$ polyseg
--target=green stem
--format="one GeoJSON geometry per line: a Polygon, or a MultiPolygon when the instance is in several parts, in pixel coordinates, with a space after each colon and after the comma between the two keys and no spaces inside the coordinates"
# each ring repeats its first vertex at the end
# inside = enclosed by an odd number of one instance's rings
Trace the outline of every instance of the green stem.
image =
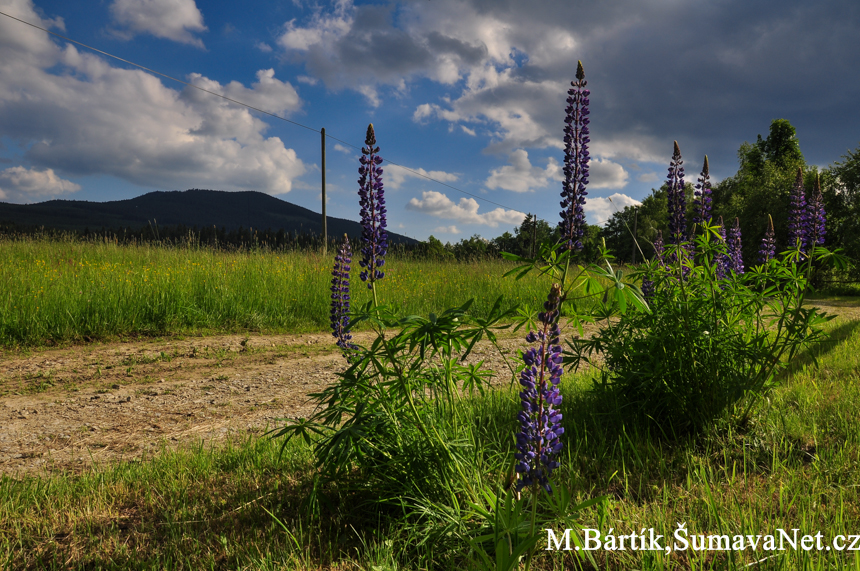
{"type": "Polygon", "coordinates": [[[378,305],[378,300],[376,286],[376,281],[372,276],[371,279],[371,286],[374,305],[374,308],[377,309],[379,304],[378,305]]]}
{"type": "MultiPolygon", "coordinates": [[[[532,493],[533,500],[530,531],[529,538],[533,537],[535,532],[536,522],[537,501],[539,492],[539,484],[535,483],[533,486],[532,493]]],[[[531,561],[534,555],[535,545],[534,545],[529,549],[529,553],[526,562],[525,571],[529,571],[531,561]]]]}

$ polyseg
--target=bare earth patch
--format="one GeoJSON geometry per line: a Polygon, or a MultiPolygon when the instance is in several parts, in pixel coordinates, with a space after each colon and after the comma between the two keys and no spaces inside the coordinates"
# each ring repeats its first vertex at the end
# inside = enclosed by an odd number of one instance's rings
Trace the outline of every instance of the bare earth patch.
{"type": "MultiPolygon", "coordinates": [[[[277,419],[307,417],[314,409],[307,395],[316,392],[333,382],[346,365],[328,333],[297,335],[234,335],[87,345],[56,349],[40,349],[0,357],[0,474],[23,476],[58,470],[78,472],[93,465],[136,459],[167,446],[217,443],[232,434],[262,433],[283,423],[277,419]]],[[[477,348],[467,361],[487,360],[486,367],[500,372],[499,382],[510,382],[510,374],[496,350],[486,342],[477,348]]],[[[502,343],[506,351],[514,352],[525,343],[510,335],[502,343]]],[[[369,341],[369,333],[354,335],[356,342],[369,341]]]]}
{"type": "MultiPolygon", "coordinates": [[[[209,445],[223,441],[229,435],[260,434],[281,424],[277,419],[307,417],[314,409],[307,395],[332,383],[345,364],[328,333],[297,335],[233,335],[88,345],[10,353],[0,357],[0,473],[15,477],[57,471],[79,472],[96,464],[103,465],[122,460],[136,460],[165,446],[209,445]]],[[[496,382],[507,385],[512,378],[501,356],[489,343],[481,343],[467,361],[485,361],[485,368],[497,373],[496,382]]],[[[856,302],[815,302],[826,311],[839,314],[843,319],[860,319],[860,309],[856,302]]],[[[511,360],[525,344],[521,334],[504,334],[500,344],[511,360]]],[[[370,340],[369,333],[355,335],[358,343],[370,340]]]]}

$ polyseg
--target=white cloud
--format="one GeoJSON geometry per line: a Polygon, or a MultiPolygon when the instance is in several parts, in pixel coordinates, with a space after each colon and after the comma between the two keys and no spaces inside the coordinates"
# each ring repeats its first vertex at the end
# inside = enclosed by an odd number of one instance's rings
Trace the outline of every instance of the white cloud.
{"type": "Polygon", "coordinates": [[[440,226],[433,229],[433,233],[448,234],[459,234],[460,230],[454,225],[448,226],[440,226]]]}
{"type": "Polygon", "coordinates": [[[647,183],[651,183],[655,182],[659,180],[657,173],[651,172],[646,172],[641,174],[636,177],[639,182],[647,183]]]}
{"type": "MultiPolygon", "coordinates": [[[[103,59],[68,46],[62,48],[40,33],[27,30],[25,34],[5,21],[0,23],[0,122],[0,132],[26,150],[24,159],[40,173],[51,169],[60,176],[112,175],[144,187],[243,190],[253,189],[273,194],[290,192],[294,180],[306,173],[304,163],[279,138],[264,136],[269,125],[246,109],[189,87],[179,91],[167,87],[157,78],[141,71],[113,67],[103,59]]],[[[293,86],[274,77],[273,70],[259,70],[256,81],[249,88],[235,81],[224,85],[195,73],[189,80],[208,89],[276,113],[288,113],[298,110],[302,104],[293,86]]],[[[17,0],[16,14],[43,25],[29,0],[17,0]]]]}
{"type": "Polygon", "coordinates": [[[353,154],[353,150],[344,146],[339,143],[335,143],[333,147],[334,149],[335,150],[341,152],[345,154],[353,154]]]}
{"type": "Polygon", "coordinates": [[[479,224],[491,227],[496,227],[500,224],[509,225],[520,225],[525,217],[525,214],[517,211],[498,208],[492,211],[478,214],[479,204],[474,198],[461,198],[459,203],[454,203],[445,194],[434,191],[423,191],[421,199],[413,198],[406,204],[406,209],[430,215],[439,218],[447,219],[466,224],[479,224]]]}
{"type": "Polygon", "coordinates": [[[409,168],[409,170],[390,164],[386,166],[384,171],[385,175],[384,181],[386,188],[399,189],[403,184],[407,178],[415,178],[427,181],[427,177],[435,180],[448,183],[458,181],[459,175],[455,173],[450,173],[443,171],[427,171],[422,168],[409,168]]]}
{"type": "Polygon", "coordinates": [[[310,76],[304,75],[300,75],[295,79],[300,83],[311,85],[316,85],[319,81],[315,78],[310,76]]]}
{"type": "Polygon", "coordinates": [[[461,128],[463,132],[471,136],[476,136],[476,131],[467,127],[461,124],[461,128]]]}
{"type": "Polygon", "coordinates": [[[264,53],[269,53],[273,52],[273,48],[271,46],[264,42],[256,42],[255,47],[259,50],[264,53]]]}
{"type": "Polygon", "coordinates": [[[591,223],[601,225],[605,224],[611,217],[614,212],[621,211],[627,206],[637,206],[642,203],[624,194],[616,193],[608,197],[588,197],[584,209],[591,223]]]}
{"type": "Polygon", "coordinates": [[[523,149],[517,149],[509,155],[509,165],[492,170],[485,183],[488,189],[500,188],[520,193],[530,192],[537,188],[543,188],[549,185],[552,181],[559,182],[563,180],[562,170],[558,162],[552,157],[548,159],[546,168],[542,169],[531,164],[527,152],[523,149]]]}
{"type": "MultiPolygon", "coordinates": [[[[277,41],[287,58],[303,60],[311,73],[334,89],[351,88],[363,93],[372,103],[377,86],[386,85],[402,90],[406,80],[420,75],[450,86],[459,81],[472,65],[488,58],[488,48],[482,38],[470,28],[458,30],[453,27],[427,27],[420,21],[422,8],[407,4],[397,6],[367,5],[355,6],[352,0],[336,0],[329,11],[315,10],[310,18],[300,23],[294,19],[286,23],[282,34],[277,41]]],[[[509,60],[509,48],[496,49],[509,60]]]]}
{"type": "Polygon", "coordinates": [[[595,189],[603,188],[618,189],[622,188],[627,185],[628,174],[622,166],[606,159],[592,158],[589,162],[589,187],[595,189]]]}
{"type": "Polygon", "coordinates": [[[611,159],[624,158],[642,162],[661,163],[668,165],[672,155],[672,145],[668,145],[668,153],[659,152],[666,149],[665,141],[661,141],[657,137],[638,135],[619,136],[594,142],[589,146],[592,154],[611,159]]]}
{"type": "Polygon", "coordinates": [[[203,23],[203,17],[193,0],[115,0],[109,7],[114,23],[123,28],[115,31],[119,35],[129,38],[138,33],[149,33],[155,36],[204,48],[203,42],[192,34],[208,30],[203,23]]]}
{"type": "Polygon", "coordinates": [[[0,198],[16,202],[28,202],[34,199],[46,198],[75,192],[81,189],[80,185],[58,177],[52,169],[38,170],[17,166],[0,171],[0,198]]]}

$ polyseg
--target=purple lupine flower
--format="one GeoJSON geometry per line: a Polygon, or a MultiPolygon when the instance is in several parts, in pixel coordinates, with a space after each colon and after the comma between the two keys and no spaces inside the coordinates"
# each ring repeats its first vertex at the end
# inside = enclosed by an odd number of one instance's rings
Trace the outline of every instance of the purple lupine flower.
{"type": "Polygon", "coordinates": [[[796,180],[791,192],[791,205],[788,222],[789,237],[789,248],[796,248],[799,242],[801,252],[805,252],[808,244],[809,225],[808,210],[804,192],[802,168],[798,167],[796,180]]]}
{"type": "MultiPolygon", "coordinates": [[[[646,301],[650,302],[653,298],[656,291],[656,283],[649,277],[644,277],[642,285],[642,292],[646,301]]],[[[661,266],[663,265],[663,257],[664,245],[661,231],[658,231],[657,237],[653,244],[655,255],[661,266]]]]}
{"type": "Polygon", "coordinates": [[[368,288],[372,288],[374,282],[384,278],[384,273],[380,269],[385,263],[384,257],[387,253],[388,241],[385,201],[382,179],[383,169],[379,166],[383,160],[379,155],[373,125],[369,124],[367,131],[365,145],[362,149],[361,165],[359,169],[359,189],[362,232],[362,260],[358,263],[363,269],[360,274],[362,281],[368,282],[368,288]]]}
{"type": "Polygon", "coordinates": [[[730,269],[739,275],[744,273],[745,269],[742,257],[742,242],[741,231],[738,218],[736,218],[735,225],[729,229],[727,237],[728,249],[728,255],[730,259],[730,269]]]}
{"type": "MultiPolygon", "coordinates": [[[[728,253],[721,251],[715,256],[715,272],[717,280],[722,280],[728,276],[732,266],[732,260],[728,253]]],[[[722,244],[725,245],[728,250],[725,224],[721,215],[720,220],[719,232],[722,244]]]]}
{"type": "Polygon", "coordinates": [[[560,296],[560,286],[554,283],[544,305],[544,311],[537,316],[542,326],[538,332],[529,332],[525,339],[530,343],[538,342],[538,346],[531,348],[523,354],[525,365],[520,381],[523,390],[520,394],[523,410],[517,415],[522,429],[517,435],[516,471],[520,476],[517,489],[534,484],[543,486],[548,492],[552,492],[549,477],[558,464],[554,459],[563,446],[559,438],[564,431],[560,424],[562,416],[558,409],[562,399],[558,386],[562,373],[562,352],[559,342],[560,332],[558,324],[560,296]]]}
{"type": "Polygon", "coordinates": [[[584,77],[584,68],[579,60],[576,75],[577,81],[572,81],[568,93],[564,133],[565,150],[564,167],[565,178],[562,184],[563,189],[561,194],[562,200],[560,204],[564,210],[560,213],[562,219],[559,225],[559,230],[568,250],[579,251],[583,250],[582,238],[585,232],[584,208],[589,169],[589,154],[588,150],[589,136],[589,112],[588,108],[590,91],[584,87],[588,84],[584,77]]]}
{"type": "Polygon", "coordinates": [[[776,250],[775,245],[775,235],[773,223],[771,216],[769,214],[769,226],[763,239],[761,247],[759,251],[759,264],[766,264],[769,260],[774,258],[776,250]]]}
{"type": "Polygon", "coordinates": [[[711,218],[712,192],[709,174],[709,166],[707,154],[704,159],[704,165],[695,187],[693,213],[693,220],[694,224],[700,224],[706,222],[711,218]]]}
{"type": "Polygon", "coordinates": [[[814,193],[810,201],[807,215],[807,219],[809,223],[808,248],[810,251],[814,248],[824,244],[826,231],[825,228],[826,217],[823,199],[820,186],[820,177],[817,175],[816,180],[814,193]]]}
{"type": "Polygon", "coordinates": [[[686,239],[686,204],[684,174],[683,162],[677,141],[675,141],[673,157],[670,163],[667,183],[668,187],[669,233],[668,241],[672,244],[679,244],[686,239]]]}
{"type": "Polygon", "coordinates": [[[349,277],[352,253],[348,237],[345,236],[343,244],[337,252],[332,273],[331,292],[331,309],[330,313],[332,334],[337,340],[337,345],[346,352],[353,349],[354,345],[350,343],[352,338],[350,334],[350,324],[348,315],[350,310],[349,277]]]}
{"type": "Polygon", "coordinates": [[[662,231],[658,231],[657,238],[653,244],[654,250],[655,250],[655,254],[662,265],[663,260],[664,244],[662,235],[662,231]]]}

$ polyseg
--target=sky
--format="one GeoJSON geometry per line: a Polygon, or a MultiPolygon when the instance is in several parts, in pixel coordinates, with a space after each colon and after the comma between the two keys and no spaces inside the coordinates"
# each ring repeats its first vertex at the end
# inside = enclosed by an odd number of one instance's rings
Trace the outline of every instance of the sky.
{"type": "Polygon", "coordinates": [[[326,129],[327,214],[358,221],[358,160],[368,124],[373,122],[383,163],[389,230],[425,241],[429,235],[452,242],[477,234],[489,239],[511,230],[530,212],[554,225],[559,222],[565,99],[579,59],[584,65],[590,96],[590,171],[586,212],[589,223],[602,225],[614,211],[639,202],[665,179],[675,139],[682,149],[688,181],[694,181],[707,154],[714,182],[736,173],[738,146],[767,134],[772,119],[788,119],[797,130],[801,149],[810,164],[825,167],[860,145],[860,4],[854,0],[533,0],[394,0],[390,2],[278,0],[0,0],[0,11],[124,59],[292,121],[280,120],[73,44],[0,14],[0,202],[32,203],[55,199],[102,201],[129,199],[156,190],[203,189],[264,192],[318,212],[321,205],[321,127],[326,129]]]}

